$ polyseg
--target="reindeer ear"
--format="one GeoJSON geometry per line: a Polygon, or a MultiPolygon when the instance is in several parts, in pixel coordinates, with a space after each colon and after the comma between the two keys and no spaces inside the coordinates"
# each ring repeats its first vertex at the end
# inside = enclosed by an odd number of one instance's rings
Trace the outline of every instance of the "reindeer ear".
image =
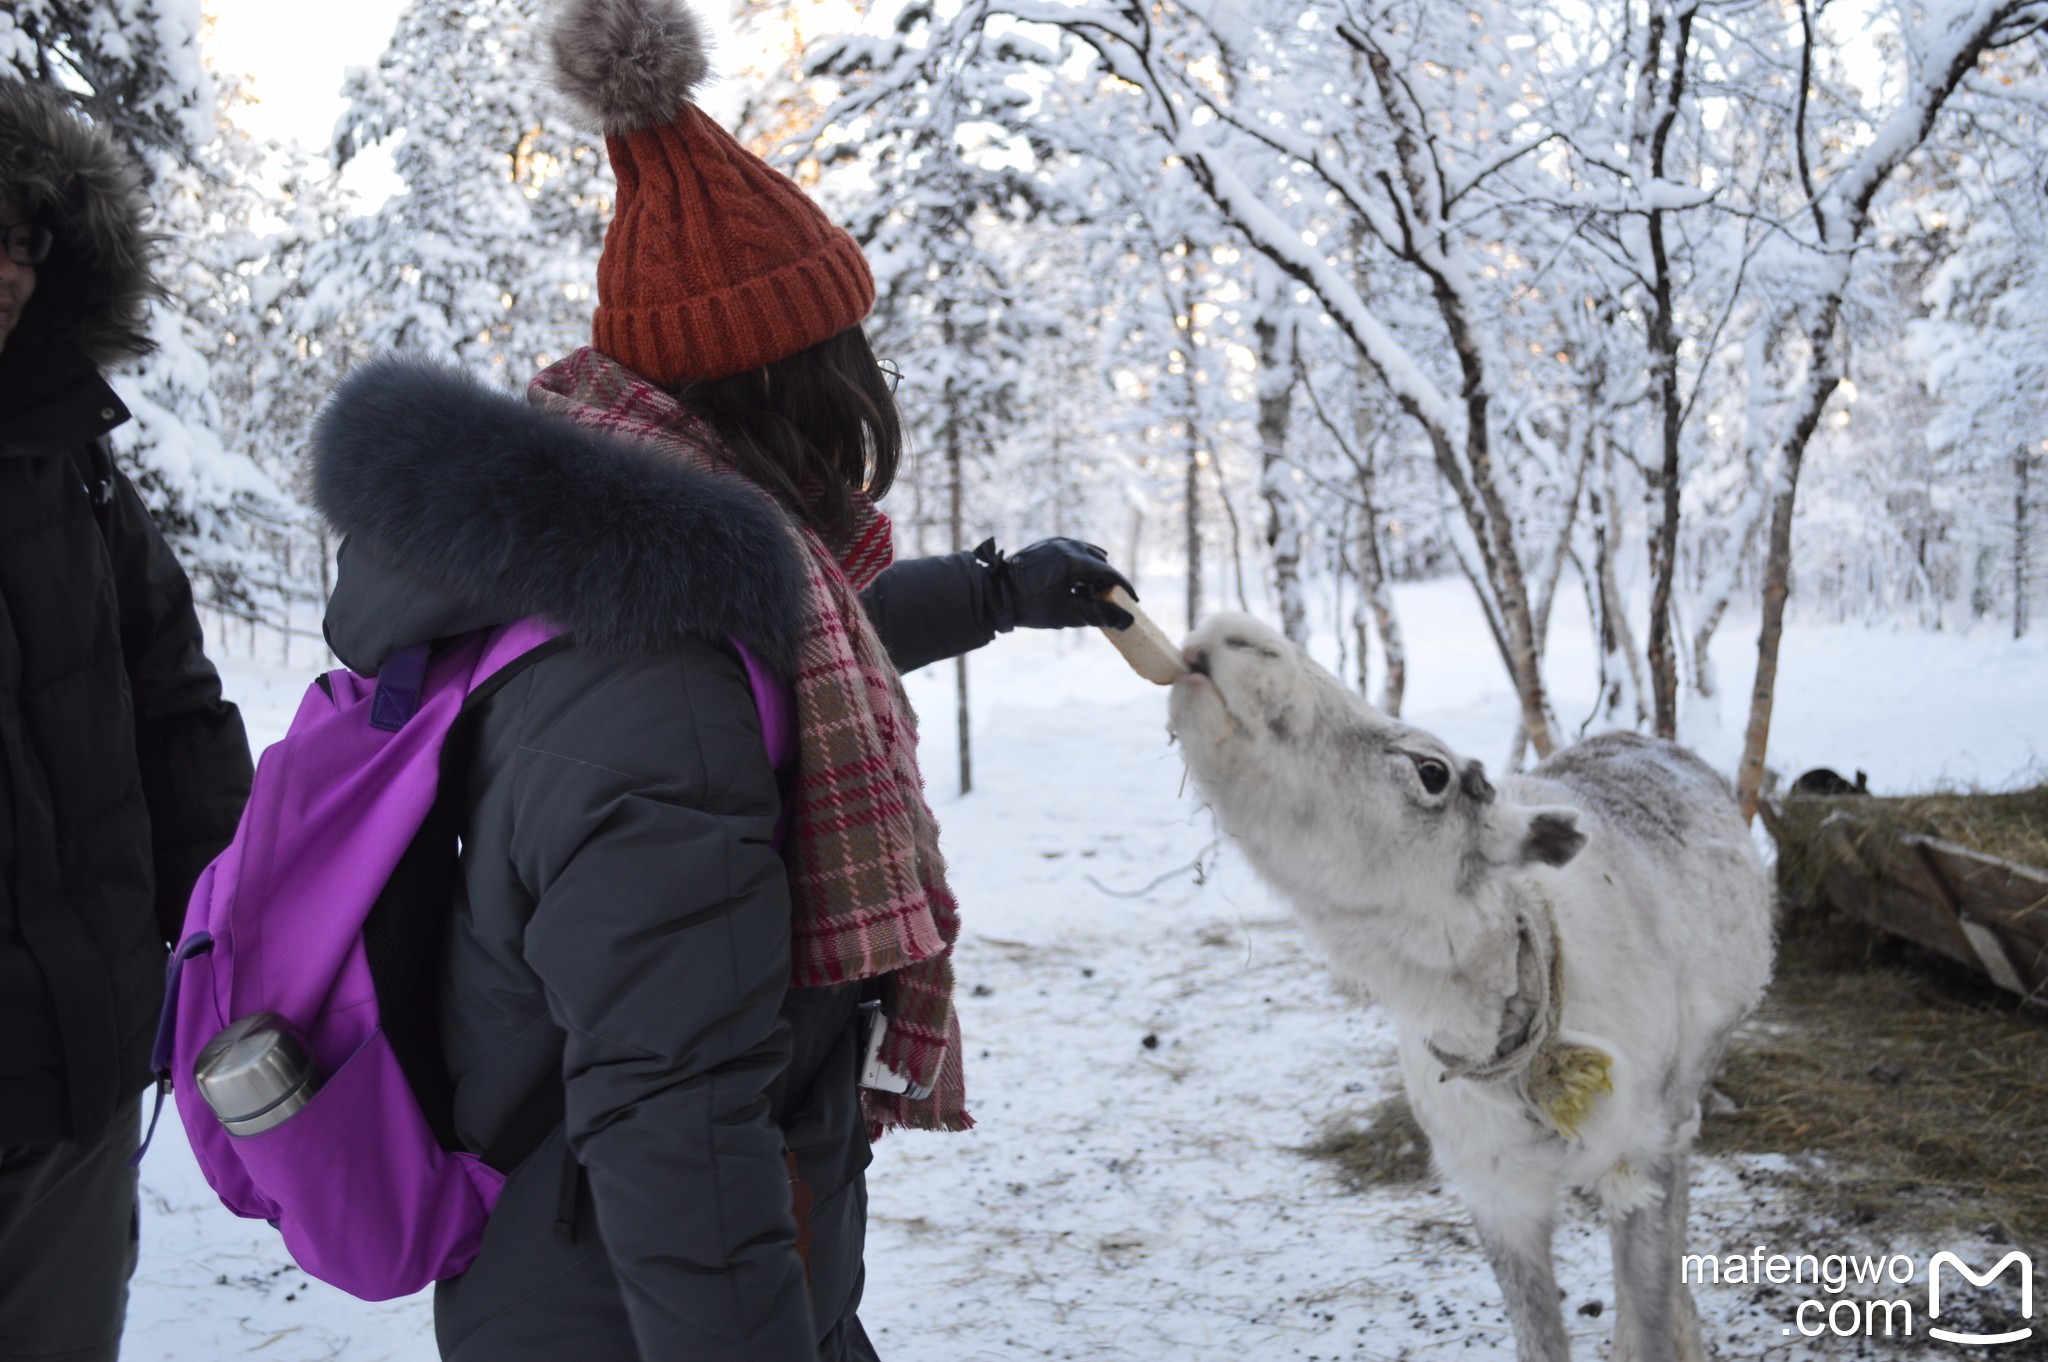
{"type": "Polygon", "coordinates": [[[1586,834],[1579,829],[1579,813],[1570,807],[1554,806],[1535,809],[1531,813],[1521,851],[1522,864],[1539,863],[1560,867],[1570,862],[1586,844],[1586,834]]]}
{"type": "Polygon", "coordinates": [[[1579,828],[1579,811],[1569,806],[1529,806],[1498,799],[1486,807],[1482,836],[1482,853],[1487,864],[1509,870],[1533,864],[1562,866],[1570,862],[1586,843],[1586,834],[1579,828]]]}

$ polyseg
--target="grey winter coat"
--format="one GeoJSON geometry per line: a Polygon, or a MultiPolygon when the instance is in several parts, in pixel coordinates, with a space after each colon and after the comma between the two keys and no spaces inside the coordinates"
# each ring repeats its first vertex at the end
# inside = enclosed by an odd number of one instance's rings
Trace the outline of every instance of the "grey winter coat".
{"type": "MultiPolygon", "coordinates": [[[[565,1082],[566,1120],[511,1175],[475,1267],[437,1291],[437,1327],[444,1356],[500,1362],[573,1358],[755,1362],[871,1357],[858,1323],[868,1147],[856,1093],[856,988],[790,990],[788,887],[772,837],[782,802],[734,638],[788,671],[801,616],[800,563],[776,511],[746,489],[554,420],[442,370],[391,360],[360,370],[333,398],[314,433],[315,498],[348,540],[326,627],[338,656],[370,674],[397,648],[537,613],[567,628],[568,645],[541,655],[476,710],[460,766],[466,810],[440,1011],[460,1137],[474,1151],[491,1147],[546,1083],[565,1082]],[[814,1198],[807,1273],[796,1252],[786,1148],[814,1198]]],[[[878,609],[931,628],[919,599],[955,613],[938,632],[956,652],[988,640],[972,579],[961,564],[935,573],[907,564],[908,597],[879,584],[878,609]]]]}
{"type": "Polygon", "coordinates": [[[119,1108],[148,1084],[151,1041],[161,998],[166,941],[178,935],[192,882],[233,833],[250,785],[250,758],[241,722],[205,656],[189,583],[128,479],[116,471],[105,438],[130,417],[98,369],[139,352],[150,284],[134,171],[59,93],[0,76],[0,191],[57,239],[0,358],[0,1147],[102,1138],[119,1108]]]}

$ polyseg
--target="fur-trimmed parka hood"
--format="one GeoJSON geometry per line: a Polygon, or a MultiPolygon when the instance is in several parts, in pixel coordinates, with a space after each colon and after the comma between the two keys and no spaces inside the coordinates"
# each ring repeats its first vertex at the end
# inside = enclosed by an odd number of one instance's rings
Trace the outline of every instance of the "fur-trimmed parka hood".
{"type": "Polygon", "coordinates": [[[690,638],[737,638],[785,676],[792,676],[803,611],[802,565],[791,529],[772,500],[746,482],[689,467],[653,449],[614,439],[533,409],[461,371],[414,356],[392,356],[361,366],[337,388],[314,423],[311,448],[314,502],[349,544],[328,616],[328,637],[344,663],[371,672],[396,648],[532,615],[546,618],[598,654],[624,656],[665,651],[690,638]]]}
{"type": "Polygon", "coordinates": [[[104,130],[93,124],[64,92],[0,75],[0,194],[55,235],[51,256],[38,268],[36,292],[24,311],[14,340],[34,339],[75,350],[97,367],[107,368],[150,351],[148,304],[160,291],[150,274],[155,237],[146,229],[148,210],[139,169],[104,130]]]}

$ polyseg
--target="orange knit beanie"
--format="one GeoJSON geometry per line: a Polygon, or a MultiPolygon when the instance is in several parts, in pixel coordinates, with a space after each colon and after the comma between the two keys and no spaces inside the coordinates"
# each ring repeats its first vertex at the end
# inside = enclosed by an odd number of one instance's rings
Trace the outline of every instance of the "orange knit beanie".
{"type": "Polygon", "coordinates": [[[875,301],[872,276],[856,240],[834,224],[793,182],[744,147],[689,99],[709,72],[700,20],[679,0],[569,0],[549,33],[557,79],[564,92],[604,131],[617,182],[615,209],[599,263],[593,347],[663,387],[727,377],[793,354],[861,322],[875,301]]]}

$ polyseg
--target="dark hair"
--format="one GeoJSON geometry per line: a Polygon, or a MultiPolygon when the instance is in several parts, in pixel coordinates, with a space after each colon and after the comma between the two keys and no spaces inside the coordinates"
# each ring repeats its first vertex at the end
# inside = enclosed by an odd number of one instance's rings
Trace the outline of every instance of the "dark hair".
{"type": "Polygon", "coordinates": [[[879,499],[893,483],[901,452],[901,421],[892,393],[861,326],[854,326],[810,347],[758,368],[722,379],[686,385],[677,395],[707,419],[722,436],[735,469],[763,486],[830,540],[851,526],[855,489],[879,499]]]}

